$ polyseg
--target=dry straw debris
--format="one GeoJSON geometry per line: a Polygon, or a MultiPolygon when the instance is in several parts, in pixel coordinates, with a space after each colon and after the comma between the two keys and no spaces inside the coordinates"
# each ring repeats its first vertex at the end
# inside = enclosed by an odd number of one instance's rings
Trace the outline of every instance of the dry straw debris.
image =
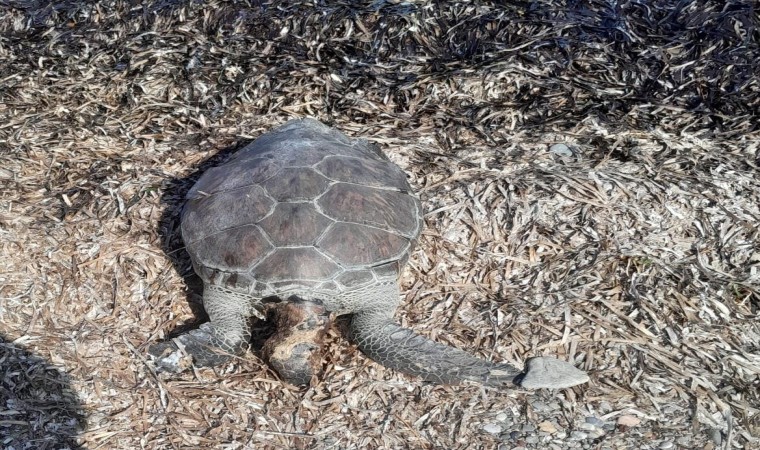
{"type": "Polygon", "coordinates": [[[0,0],[0,336],[0,447],[9,449],[358,448],[611,448],[758,448],[760,395],[760,130],[760,23],[756,2],[736,0],[457,2],[383,0],[355,2],[0,0]],[[476,386],[434,386],[393,373],[363,358],[336,328],[330,333],[322,378],[304,392],[282,385],[254,353],[217,371],[203,370],[172,378],[158,377],[145,362],[146,345],[166,336],[167,331],[196,322],[197,287],[177,234],[177,214],[183,195],[200,172],[224,159],[233,149],[288,118],[312,115],[351,134],[374,140],[408,172],[426,207],[426,232],[403,277],[406,301],[399,320],[432,337],[490,358],[519,362],[538,354],[558,355],[592,372],[592,384],[560,392],[486,391],[476,386]]]}

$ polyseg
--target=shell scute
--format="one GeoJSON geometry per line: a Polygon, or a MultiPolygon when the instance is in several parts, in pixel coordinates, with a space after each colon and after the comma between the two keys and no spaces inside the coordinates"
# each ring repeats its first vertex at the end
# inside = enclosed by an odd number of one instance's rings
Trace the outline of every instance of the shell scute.
{"type": "Polygon", "coordinates": [[[274,248],[256,225],[246,225],[208,236],[194,244],[191,253],[195,263],[208,267],[220,269],[231,272],[245,272],[270,252],[274,248]]]}
{"type": "Polygon", "coordinates": [[[379,229],[356,224],[340,222],[333,224],[317,243],[318,247],[345,266],[356,267],[363,267],[383,261],[401,257],[409,245],[409,240],[399,235],[379,229]]]}
{"type": "Polygon", "coordinates": [[[255,223],[267,215],[275,203],[260,186],[254,185],[234,190],[221,192],[206,196],[199,196],[189,200],[184,207],[182,221],[182,232],[185,243],[189,244],[200,240],[228,229],[255,223]]]}
{"type": "Polygon", "coordinates": [[[415,202],[412,197],[404,193],[344,183],[336,183],[323,195],[317,201],[322,211],[332,218],[339,221],[357,223],[377,227],[410,237],[415,235],[419,226],[415,202]]]}
{"type": "Polygon", "coordinates": [[[280,165],[270,159],[264,158],[241,158],[222,165],[208,169],[188,192],[185,198],[192,199],[209,196],[217,193],[259,184],[273,176],[280,170],[280,165]]]}
{"type": "Polygon", "coordinates": [[[341,270],[339,266],[312,247],[297,247],[295,248],[279,248],[253,268],[256,278],[265,281],[300,280],[318,280],[329,279],[341,270]]]}
{"type": "Polygon", "coordinates": [[[390,162],[362,158],[338,156],[327,156],[315,167],[326,177],[336,181],[340,181],[368,186],[372,186],[384,188],[393,188],[404,191],[410,190],[405,174],[399,167],[390,162]]]}
{"type": "Polygon", "coordinates": [[[287,202],[311,200],[324,192],[327,188],[330,181],[310,168],[285,168],[276,175],[262,184],[271,197],[279,201],[287,202]]]}
{"type": "Polygon", "coordinates": [[[276,245],[287,246],[298,246],[313,245],[316,240],[333,221],[329,218],[319,213],[312,203],[278,203],[271,214],[259,222],[259,225],[276,245]]]}

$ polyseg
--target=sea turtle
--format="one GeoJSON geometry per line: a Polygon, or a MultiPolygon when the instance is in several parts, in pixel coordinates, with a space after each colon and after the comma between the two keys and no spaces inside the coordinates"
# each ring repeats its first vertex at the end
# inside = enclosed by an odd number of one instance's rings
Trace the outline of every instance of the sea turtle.
{"type": "Polygon", "coordinates": [[[529,359],[525,373],[508,364],[493,363],[423,337],[396,323],[392,317],[399,303],[398,277],[422,229],[422,207],[412,192],[404,173],[375,146],[362,139],[353,139],[313,119],[293,120],[255,140],[222,165],[207,170],[188,193],[181,219],[181,233],[195,270],[204,282],[203,302],[211,321],[174,339],[152,346],[150,352],[160,370],[181,371],[191,362],[200,366],[214,366],[246,351],[251,337],[249,317],[264,317],[265,305],[279,305],[274,315],[279,331],[264,345],[265,354],[283,378],[295,384],[308,383],[318,365],[320,336],[329,315],[350,315],[351,336],[365,354],[382,365],[435,382],[451,384],[467,380],[500,387],[515,384],[528,388],[565,388],[588,381],[587,375],[568,363],[546,357],[529,359]]]}

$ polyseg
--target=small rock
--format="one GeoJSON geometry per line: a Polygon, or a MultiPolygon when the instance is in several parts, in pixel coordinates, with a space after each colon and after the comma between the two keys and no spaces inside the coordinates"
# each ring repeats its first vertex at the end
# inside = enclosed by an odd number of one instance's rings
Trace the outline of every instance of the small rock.
{"type": "Polygon", "coordinates": [[[535,411],[543,412],[552,410],[548,407],[550,406],[545,403],[541,401],[536,401],[531,403],[531,405],[535,411]]]}
{"type": "Polygon", "coordinates": [[[691,439],[687,436],[683,436],[676,439],[676,443],[680,446],[686,447],[690,447],[691,443],[691,439]]]}
{"type": "Polygon", "coordinates": [[[532,435],[525,438],[525,442],[531,444],[537,444],[539,440],[537,436],[533,435],[532,435]]]}
{"type": "Polygon", "coordinates": [[[606,401],[603,401],[599,403],[598,408],[599,412],[603,414],[610,413],[608,412],[612,411],[612,407],[610,403],[606,401]]]}
{"type": "Polygon", "coordinates": [[[558,143],[553,145],[549,149],[550,152],[558,156],[574,156],[572,151],[566,144],[558,143]]]}
{"type": "Polygon", "coordinates": [[[537,429],[536,428],[533,424],[527,423],[521,428],[521,432],[526,433],[531,433],[535,431],[537,429]]]}
{"type": "Polygon", "coordinates": [[[574,440],[582,440],[587,439],[588,435],[586,432],[578,431],[577,430],[572,432],[570,438],[574,440]]]}
{"type": "Polygon", "coordinates": [[[487,432],[491,434],[497,434],[501,433],[502,429],[501,425],[495,424],[485,424],[482,429],[487,432]]]}
{"type": "Polygon", "coordinates": [[[496,415],[495,418],[497,421],[503,422],[508,418],[507,414],[503,413],[500,413],[496,415]]]}
{"type": "Polygon", "coordinates": [[[585,422],[594,426],[598,428],[600,428],[604,426],[604,421],[596,417],[592,416],[585,418],[585,422]]]}
{"type": "Polygon", "coordinates": [[[674,443],[671,441],[663,441],[659,446],[659,448],[665,450],[670,449],[674,447],[674,443]]]}
{"type": "Polygon", "coordinates": [[[599,429],[595,429],[595,430],[589,432],[589,437],[592,439],[596,439],[606,434],[604,430],[599,429]]]}
{"type": "Polygon", "coordinates": [[[617,424],[620,425],[628,427],[633,427],[638,426],[641,422],[641,420],[635,416],[629,415],[623,415],[617,418],[617,424]]]}
{"type": "Polygon", "coordinates": [[[598,428],[594,425],[589,423],[581,423],[578,428],[585,431],[591,431],[596,429],[598,428]]]}
{"type": "Polygon", "coordinates": [[[539,423],[538,427],[540,430],[550,434],[553,433],[557,432],[557,429],[553,423],[549,421],[546,421],[539,423]]]}
{"type": "Polygon", "coordinates": [[[711,442],[708,442],[703,448],[703,450],[713,450],[715,449],[715,445],[711,442]]]}

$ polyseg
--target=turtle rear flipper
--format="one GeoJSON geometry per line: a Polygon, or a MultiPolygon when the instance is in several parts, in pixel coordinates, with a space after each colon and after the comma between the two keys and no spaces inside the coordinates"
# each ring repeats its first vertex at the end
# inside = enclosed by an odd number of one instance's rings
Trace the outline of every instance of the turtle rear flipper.
{"type": "Polygon", "coordinates": [[[437,383],[454,384],[464,381],[472,381],[493,387],[507,388],[516,385],[532,389],[541,388],[564,388],[587,382],[588,376],[568,363],[549,358],[534,358],[530,360],[525,373],[511,365],[503,363],[493,363],[458,349],[435,342],[415,333],[411,330],[400,326],[382,312],[369,311],[354,314],[351,325],[352,336],[364,353],[369,357],[384,366],[437,383]]]}
{"type": "Polygon", "coordinates": [[[235,356],[242,356],[248,351],[251,336],[250,317],[261,315],[258,311],[259,303],[257,299],[206,284],[204,288],[204,307],[209,316],[210,321],[201,325],[198,329],[191,330],[176,337],[150,346],[149,353],[153,358],[157,369],[170,372],[181,372],[189,368],[191,364],[200,367],[219,366],[235,356]]]}

